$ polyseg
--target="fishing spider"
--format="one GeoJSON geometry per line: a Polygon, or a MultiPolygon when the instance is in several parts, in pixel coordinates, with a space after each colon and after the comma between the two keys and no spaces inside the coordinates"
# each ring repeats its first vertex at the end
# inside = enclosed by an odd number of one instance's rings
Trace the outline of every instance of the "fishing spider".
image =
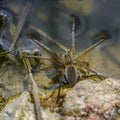
{"type": "MultiPolygon", "coordinates": [[[[78,79],[80,79],[95,75],[101,79],[105,78],[101,75],[98,75],[95,71],[91,70],[89,66],[89,63],[81,60],[82,56],[100,44],[106,39],[104,38],[86,50],[81,54],[77,56],[75,53],[75,32],[77,25],[76,27],[75,21],[73,21],[72,32],[72,48],[65,53],[61,55],[59,55],[55,52],[40,42],[36,41],[38,40],[33,39],[36,43],[40,45],[45,51],[47,51],[51,58],[46,58],[46,60],[52,60],[53,66],[50,67],[58,70],[60,75],[59,82],[59,86],[58,84],[59,89],[58,94],[57,103],[59,102],[60,94],[60,89],[62,85],[62,84],[66,83],[70,85],[71,87],[74,86],[78,79]]],[[[28,13],[32,5],[29,1],[28,2],[24,10],[23,15],[22,15],[17,27],[16,28],[16,33],[14,33],[13,38],[13,42],[9,50],[9,51],[1,53],[0,52],[0,56],[4,56],[7,55],[14,63],[18,64],[18,63],[15,58],[16,57],[12,57],[10,53],[11,52],[13,51],[15,46],[17,42],[21,32],[28,13]]],[[[36,55],[34,57],[33,55],[29,62],[28,59],[23,59],[25,66],[28,70],[28,71],[31,76],[31,72],[34,67],[36,68],[36,63],[40,64],[39,63],[41,62],[37,59],[39,58],[43,59],[43,57],[36,55]],[[32,57],[34,62],[30,62],[32,61],[32,57]],[[30,67],[32,66],[32,68],[30,67]]],[[[33,54],[39,54],[38,52],[36,53],[36,52],[33,54]]],[[[23,50],[21,54],[25,52],[23,50]]],[[[22,55],[21,57],[23,58],[24,56],[22,55]]],[[[29,53],[25,53],[25,55],[27,54],[29,53]]],[[[28,57],[30,57],[29,54],[28,57]]]]}
{"type": "MultiPolygon", "coordinates": [[[[77,56],[75,53],[76,52],[75,47],[75,26],[76,28],[75,20],[73,21],[72,32],[72,45],[71,49],[64,53],[65,54],[60,55],[55,52],[51,49],[46,46],[42,43],[40,42],[35,39],[33,39],[37,44],[47,52],[50,57],[50,59],[48,58],[45,59],[48,60],[52,61],[53,64],[52,64],[51,68],[54,68],[58,70],[59,71],[58,74],[60,74],[59,83],[57,87],[59,88],[58,91],[57,103],[59,102],[60,94],[60,90],[62,85],[65,83],[69,84],[71,87],[74,86],[78,79],[81,79],[92,76],[96,76],[101,79],[104,79],[104,77],[96,72],[90,69],[89,64],[90,63],[81,60],[82,56],[86,54],[86,53],[90,51],[94,48],[100,44],[106,39],[105,37],[101,38],[101,40],[93,45],[87,49],[81,54],[77,56]]],[[[42,59],[42,57],[38,56],[27,56],[30,57],[38,58],[42,59]]]]}

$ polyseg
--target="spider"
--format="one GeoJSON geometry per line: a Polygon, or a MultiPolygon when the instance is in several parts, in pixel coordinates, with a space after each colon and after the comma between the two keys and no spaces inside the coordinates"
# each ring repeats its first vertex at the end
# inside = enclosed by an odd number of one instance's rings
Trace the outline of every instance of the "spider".
{"type": "MultiPolygon", "coordinates": [[[[48,60],[52,61],[53,64],[52,64],[51,68],[54,68],[59,71],[58,74],[60,74],[59,83],[57,87],[59,88],[58,90],[58,94],[56,103],[59,103],[60,95],[61,86],[65,83],[71,86],[72,88],[75,85],[78,80],[84,78],[92,76],[96,76],[101,79],[104,79],[104,76],[101,75],[94,71],[90,69],[89,64],[88,62],[84,61],[81,60],[82,56],[86,54],[86,53],[90,51],[103,42],[106,38],[104,35],[104,37],[102,36],[101,40],[90,47],[84,51],[79,55],[78,56],[74,53],[76,53],[75,46],[75,31],[76,27],[75,20],[73,21],[72,30],[72,44],[71,49],[64,53],[65,54],[60,55],[55,52],[51,49],[42,43],[37,40],[33,38],[32,39],[42,48],[47,52],[50,57],[50,59],[48,58],[45,59],[48,60]]],[[[27,56],[29,57],[38,58],[42,59],[42,57],[38,56],[27,56]]]]}

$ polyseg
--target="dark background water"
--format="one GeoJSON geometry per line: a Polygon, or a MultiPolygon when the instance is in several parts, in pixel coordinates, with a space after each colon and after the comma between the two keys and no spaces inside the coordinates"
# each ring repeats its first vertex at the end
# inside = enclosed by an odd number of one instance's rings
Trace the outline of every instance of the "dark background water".
{"type": "MultiPolygon", "coordinates": [[[[120,39],[119,41],[120,35],[120,1],[118,0],[33,0],[33,5],[27,19],[26,26],[29,23],[41,29],[53,38],[65,46],[70,49],[71,47],[71,43],[70,16],[71,14],[75,14],[75,15],[79,16],[80,20],[81,20],[80,31],[76,38],[76,50],[78,54],[96,42],[93,36],[97,33],[101,32],[102,31],[106,31],[112,36],[108,40],[95,49],[88,55],[90,64],[94,69],[108,76],[120,78],[120,57],[119,53],[120,49],[119,44],[120,46],[120,39]]],[[[15,13],[16,19],[19,19],[26,2],[25,0],[4,0],[0,2],[0,6],[6,8],[15,13]]],[[[61,49],[54,47],[56,46],[44,37],[41,36],[41,39],[45,44],[53,49],[61,49]]],[[[30,49],[29,46],[28,49],[30,49]]]]}

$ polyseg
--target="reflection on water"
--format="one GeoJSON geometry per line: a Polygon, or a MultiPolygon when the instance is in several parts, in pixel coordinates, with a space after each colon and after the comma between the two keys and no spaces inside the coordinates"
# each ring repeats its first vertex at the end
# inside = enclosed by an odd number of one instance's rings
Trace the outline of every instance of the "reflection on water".
{"type": "MultiPolygon", "coordinates": [[[[119,22],[120,17],[119,13],[120,9],[120,1],[118,0],[75,0],[67,2],[69,1],[67,0],[61,1],[51,0],[53,1],[47,0],[34,0],[33,5],[24,27],[24,29],[20,37],[24,37],[28,26],[29,28],[29,24],[33,25],[42,30],[47,34],[63,45],[69,49],[71,48],[71,32],[69,24],[71,19],[70,15],[73,14],[79,17],[81,21],[80,28],[80,32],[76,37],[76,47],[77,53],[81,52],[92,45],[92,44],[97,41],[94,41],[93,36],[101,31],[108,31],[109,34],[110,32],[111,38],[106,41],[96,48],[89,54],[86,57],[92,67],[97,71],[98,71],[107,76],[115,77],[120,78],[119,69],[120,71],[120,57],[119,53],[120,47],[119,48],[120,42],[119,38],[120,36],[120,20],[119,22]]],[[[14,13],[14,24],[16,25],[18,20],[19,20],[23,8],[25,4],[25,0],[20,1],[18,0],[5,0],[0,6],[6,8],[14,13]]],[[[39,38],[42,42],[54,50],[58,51],[59,52],[63,52],[63,49],[62,51],[53,43],[44,36],[40,35],[39,38]]],[[[8,32],[6,32],[5,35],[6,38],[5,42],[7,46],[8,47],[10,43],[10,37],[8,36],[8,32]]],[[[30,47],[28,43],[26,49],[29,49],[34,48],[30,45],[30,47]]],[[[26,39],[25,38],[23,42],[23,44],[26,39]]],[[[22,38],[18,40],[23,40],[22,38]]],[[[2,32],[0,32],[0,36],[2,32]]],[[[12,78],[10,79],[14,79],[14,77],[12,78]]],[[[0,84],[2,85],[2,81],[0,84]]]]}

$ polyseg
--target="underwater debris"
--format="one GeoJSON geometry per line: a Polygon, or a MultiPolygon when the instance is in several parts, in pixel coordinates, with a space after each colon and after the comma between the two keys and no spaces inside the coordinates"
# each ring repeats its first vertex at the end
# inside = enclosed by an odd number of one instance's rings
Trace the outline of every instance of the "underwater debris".
{"type": "Polygon", "coordinates": [[[21,16],[17,26],[15,32],[13,36],[13,42],[9,50],[10,51],[12,51],[17,41],[23,27],[25,21],[29,12],[31,7],[32,7],[32,3],[29,1],[27,1],[26,5],[23,11],[23,14],[21,16]]]}
{"type": "Polygon", "coordinates": [[[21,51],[21,57],[22,59],[28,74],[30,79],[32,83],[32,92],[35,106],[36,120],[42,120],[42,115],[40,105],[38,94],[37,84],[36,83],[33,77],[32,70],[32,68],[30,62],[28,58],[25,58],[28,56],[28,52],[27,51],[23,51],[22,53],[21,51]],[[26,57],[23,57],[24,56],[26,57]]]}

